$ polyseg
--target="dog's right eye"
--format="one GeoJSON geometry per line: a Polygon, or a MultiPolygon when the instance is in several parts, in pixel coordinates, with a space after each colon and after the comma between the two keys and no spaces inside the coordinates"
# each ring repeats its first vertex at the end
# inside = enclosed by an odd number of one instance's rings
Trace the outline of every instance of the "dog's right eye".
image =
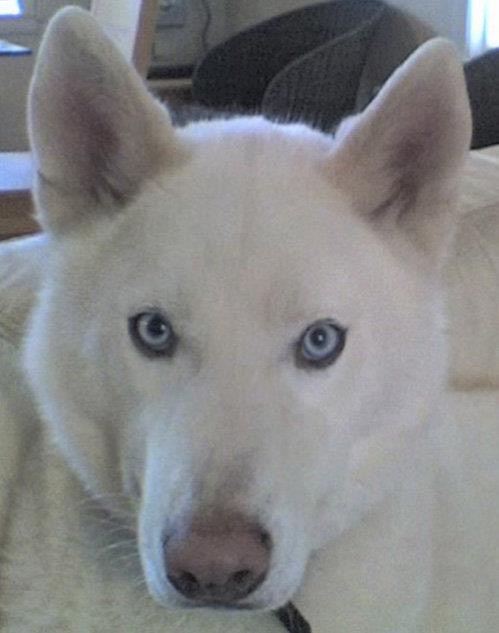
{"type": "Polygon", "coordinates": [[[170,323],[160,312],[155,311],[141,312],[129,319],[129,330],[131,338],[140,350],[144,353],[151,356],[171,356],[175,350],[177,341],[177,337],[170,323]]]}
{"type": "Polygon", "coordinates": [[[346,330],[331,319],[322,319],[308,326],[302,334],[297,344],[296,351],[296,360],[299,366],[304,366],[312,368],[324,368],[332,364],[341,353],[345,345],[346,330]]]}

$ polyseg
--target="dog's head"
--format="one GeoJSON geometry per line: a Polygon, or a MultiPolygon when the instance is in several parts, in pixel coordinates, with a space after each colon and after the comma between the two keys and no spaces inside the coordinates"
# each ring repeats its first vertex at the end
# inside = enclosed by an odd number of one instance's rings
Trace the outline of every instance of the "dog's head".
{"type": "Polygon", "coordinates": [[[334,139],[301,125],[279,125],[257,117],[197,123],[175,131],[165,110],[148,95],[140,80],[84,11],[69,9],[54,18],[42,46],[30,94],[30,132],[38,170],[36,192],[39,218],[47,234],[49,256],[43,271],[44,281],[26,345],[26,367],[46,420],[63,454],[91,492],[106,499],[125,494],[136,511],[140,554],[149,590],[164,605],[273,608],[283,604],[299,586],[310,552],[349,527],[409,469],[410,452],[444,379],[445,351],[441,336],[439,274],[451,229],[456,182],[469,141],[469,113],[461,68],[452,46],[440,40],[426,45],[399,69],[364,113],[343,123],[334,139]]]}

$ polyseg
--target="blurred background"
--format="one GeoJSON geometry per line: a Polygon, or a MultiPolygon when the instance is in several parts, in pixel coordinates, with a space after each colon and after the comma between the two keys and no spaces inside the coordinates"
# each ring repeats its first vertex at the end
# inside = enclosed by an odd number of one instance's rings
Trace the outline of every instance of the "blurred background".
{"type": "MultiPolygon", "coordinates": [[[[193,69],[213,48],[238,33],[278,15],[315,4],[304,0],[160,0],[150,64],[150,77],[156,80],[156,89],[168,97],[181,88],[189,88],[193,69]]],[[[489,48],[499,46],[499,0],[390,0],[382,21],[378,24],[364,74],[364,101],[407,54],[421,42],[437,33],[453,40],[461,52],[464,60],[482,53],[489,48]]],[[[0,39],[26,47],[25,54],[0,55],[0,151],[19,151],[27,148],[25,117],[25,100],[36,52],[45,26],[51,15],[64,4],[76,4],[85,8],[90,8],[91,0],[74,0],[70,3],[59,0],[0,0],[0,39]]],[[[107,0],[110,6],[115,0],[107,0]]]]}

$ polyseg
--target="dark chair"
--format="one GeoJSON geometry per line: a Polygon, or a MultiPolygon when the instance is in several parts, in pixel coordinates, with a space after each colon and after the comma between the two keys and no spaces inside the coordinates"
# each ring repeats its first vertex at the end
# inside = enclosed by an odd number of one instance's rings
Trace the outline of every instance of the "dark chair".
{"type": "Polygon", "coordinates": [[[499,144],[499,48],[490,51],[466,63],[464,68],[469,95],[473,119],[473,129],[472,148],[476,149],[492,145],[499,144]]]}
{"type": "Polygon", "coordinates": [[[260,112],[275,118],[287,120],[303,120],[326,130],[330,129],[342,118],[354,110],[361,76],[375,29],[387,5],[378,0],[337,0],[306,7],[278,16],[238,34],[211,50],[196,69],[193,79],[193,94],[196,101],[205,106],[223,111],[260,112]]]}

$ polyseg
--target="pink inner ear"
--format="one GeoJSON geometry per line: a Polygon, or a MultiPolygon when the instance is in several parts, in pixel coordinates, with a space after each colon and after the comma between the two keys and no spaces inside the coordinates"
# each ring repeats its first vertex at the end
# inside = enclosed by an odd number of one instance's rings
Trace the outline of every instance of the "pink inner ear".
{"type": "Polygon", "coordinates": [[[149,135],[147,111],[132,92],[129,96],[129,102],[123,103],[124,95],[110,93],[111,80],[106,87],[100,87],[103,81],[101,77],[93,78],[99,82],[95,85],[67,76],[63,82],[59,82],[58,88],[47,107],[47,96],[38,108],[38,125],[46,127],[45,134],[49,133],[41,148],[43,153],[49,154],[49,173],[45,173],[43,155],[40,170],[46,181],[69,194],[82,195],[92,203],[122,206],[136,193],[148,169],[152,172],[154,167],[143,163],[147,161],[149,148],[152,155],[154,151],[149,135]]]}
{"type": "Polygon", "coordinates": [[[399,198],[409,203],[426,184],[432,186],[440,179],[447,179],[460,169],[465,150],[469,147],[470,116],[464,77],[460,62],[446,43],[429,44],[413,55],[394,75],[362,114],[347,120],[339,129],[337,135],[338,146],[335,155],[335,172],[347,180],[349,171],[358,184],[363,181],[368,199],[373,193],[377,200],[371,206],[380,215],[382,208],[386,208],[386,200],[399,198]]]}
{"type": "Polygon", "coordinates": [[[466,87],[461,63],[450,44],[443,42],[433,42],[422,47],[393,76],[363,113],[346,121],[337,132],[337,145],[329,164],[329,171],[337,187],[343,191],[359,214],[376,223],[378,228],[385,227],[390,230],[385,233],[395,236],[394,227],[426,254],[439,259],[451,230],[451,221],[459,175],[469,146],[471,134],[471,121],[466,87]]]}
{"type": "Polygon", "coordinates": [[[386,177],[392,182],[387,199],[371,212],[370,217],[378,220],[388,209],[392,208],[395,219],[399,219],[416,204],[418,192],[424,187],[425,183],[438,179],[439,175],[438,164],[432,166],[432,149],[438,141],[437,135],[434,130],[423,130],[418,138],[414,135],[404,138],[392,148],[391,158],[387,160],[386,177]]]}
{"type": "Polygon", "coordinates": [[[70,215],[73,204],[78,197],[82,205],[91,210],[98,205],[121,206],[136,194],[144,179],[157,172],[169,156],[170,148],[169,141],[173,139],[168,117],[147,93],[142,81],[122,57],[112,42],[100,29],[88,12],[74,8],[67,8],[60,11],[51,21],[41,45],[30,92],[30,130],[32,146],[38,162],[42,183],[50,183],[53,193],[51,208],[56,205],[57,190],[65,199],[61,204],[61,217],[70,215]]]}
{"type": "Polygon", "coordinates": [[[120,143],[112,122],[113,111],[107,111],[103,108],[99,109],[98,104],[88,102],[88,97],[78,92],[72,92],[67,98],[63,108],[73,130],[72,147],[75,153],[72,159],[78,162],[78,167],[81,178],[86,180],[85,185],[90,196],[98,202],[104,197],[110,196],[118,204],[124,200],[125,192],[115,186],[113,170],[113,158],[118,156],[120,143]]]}

